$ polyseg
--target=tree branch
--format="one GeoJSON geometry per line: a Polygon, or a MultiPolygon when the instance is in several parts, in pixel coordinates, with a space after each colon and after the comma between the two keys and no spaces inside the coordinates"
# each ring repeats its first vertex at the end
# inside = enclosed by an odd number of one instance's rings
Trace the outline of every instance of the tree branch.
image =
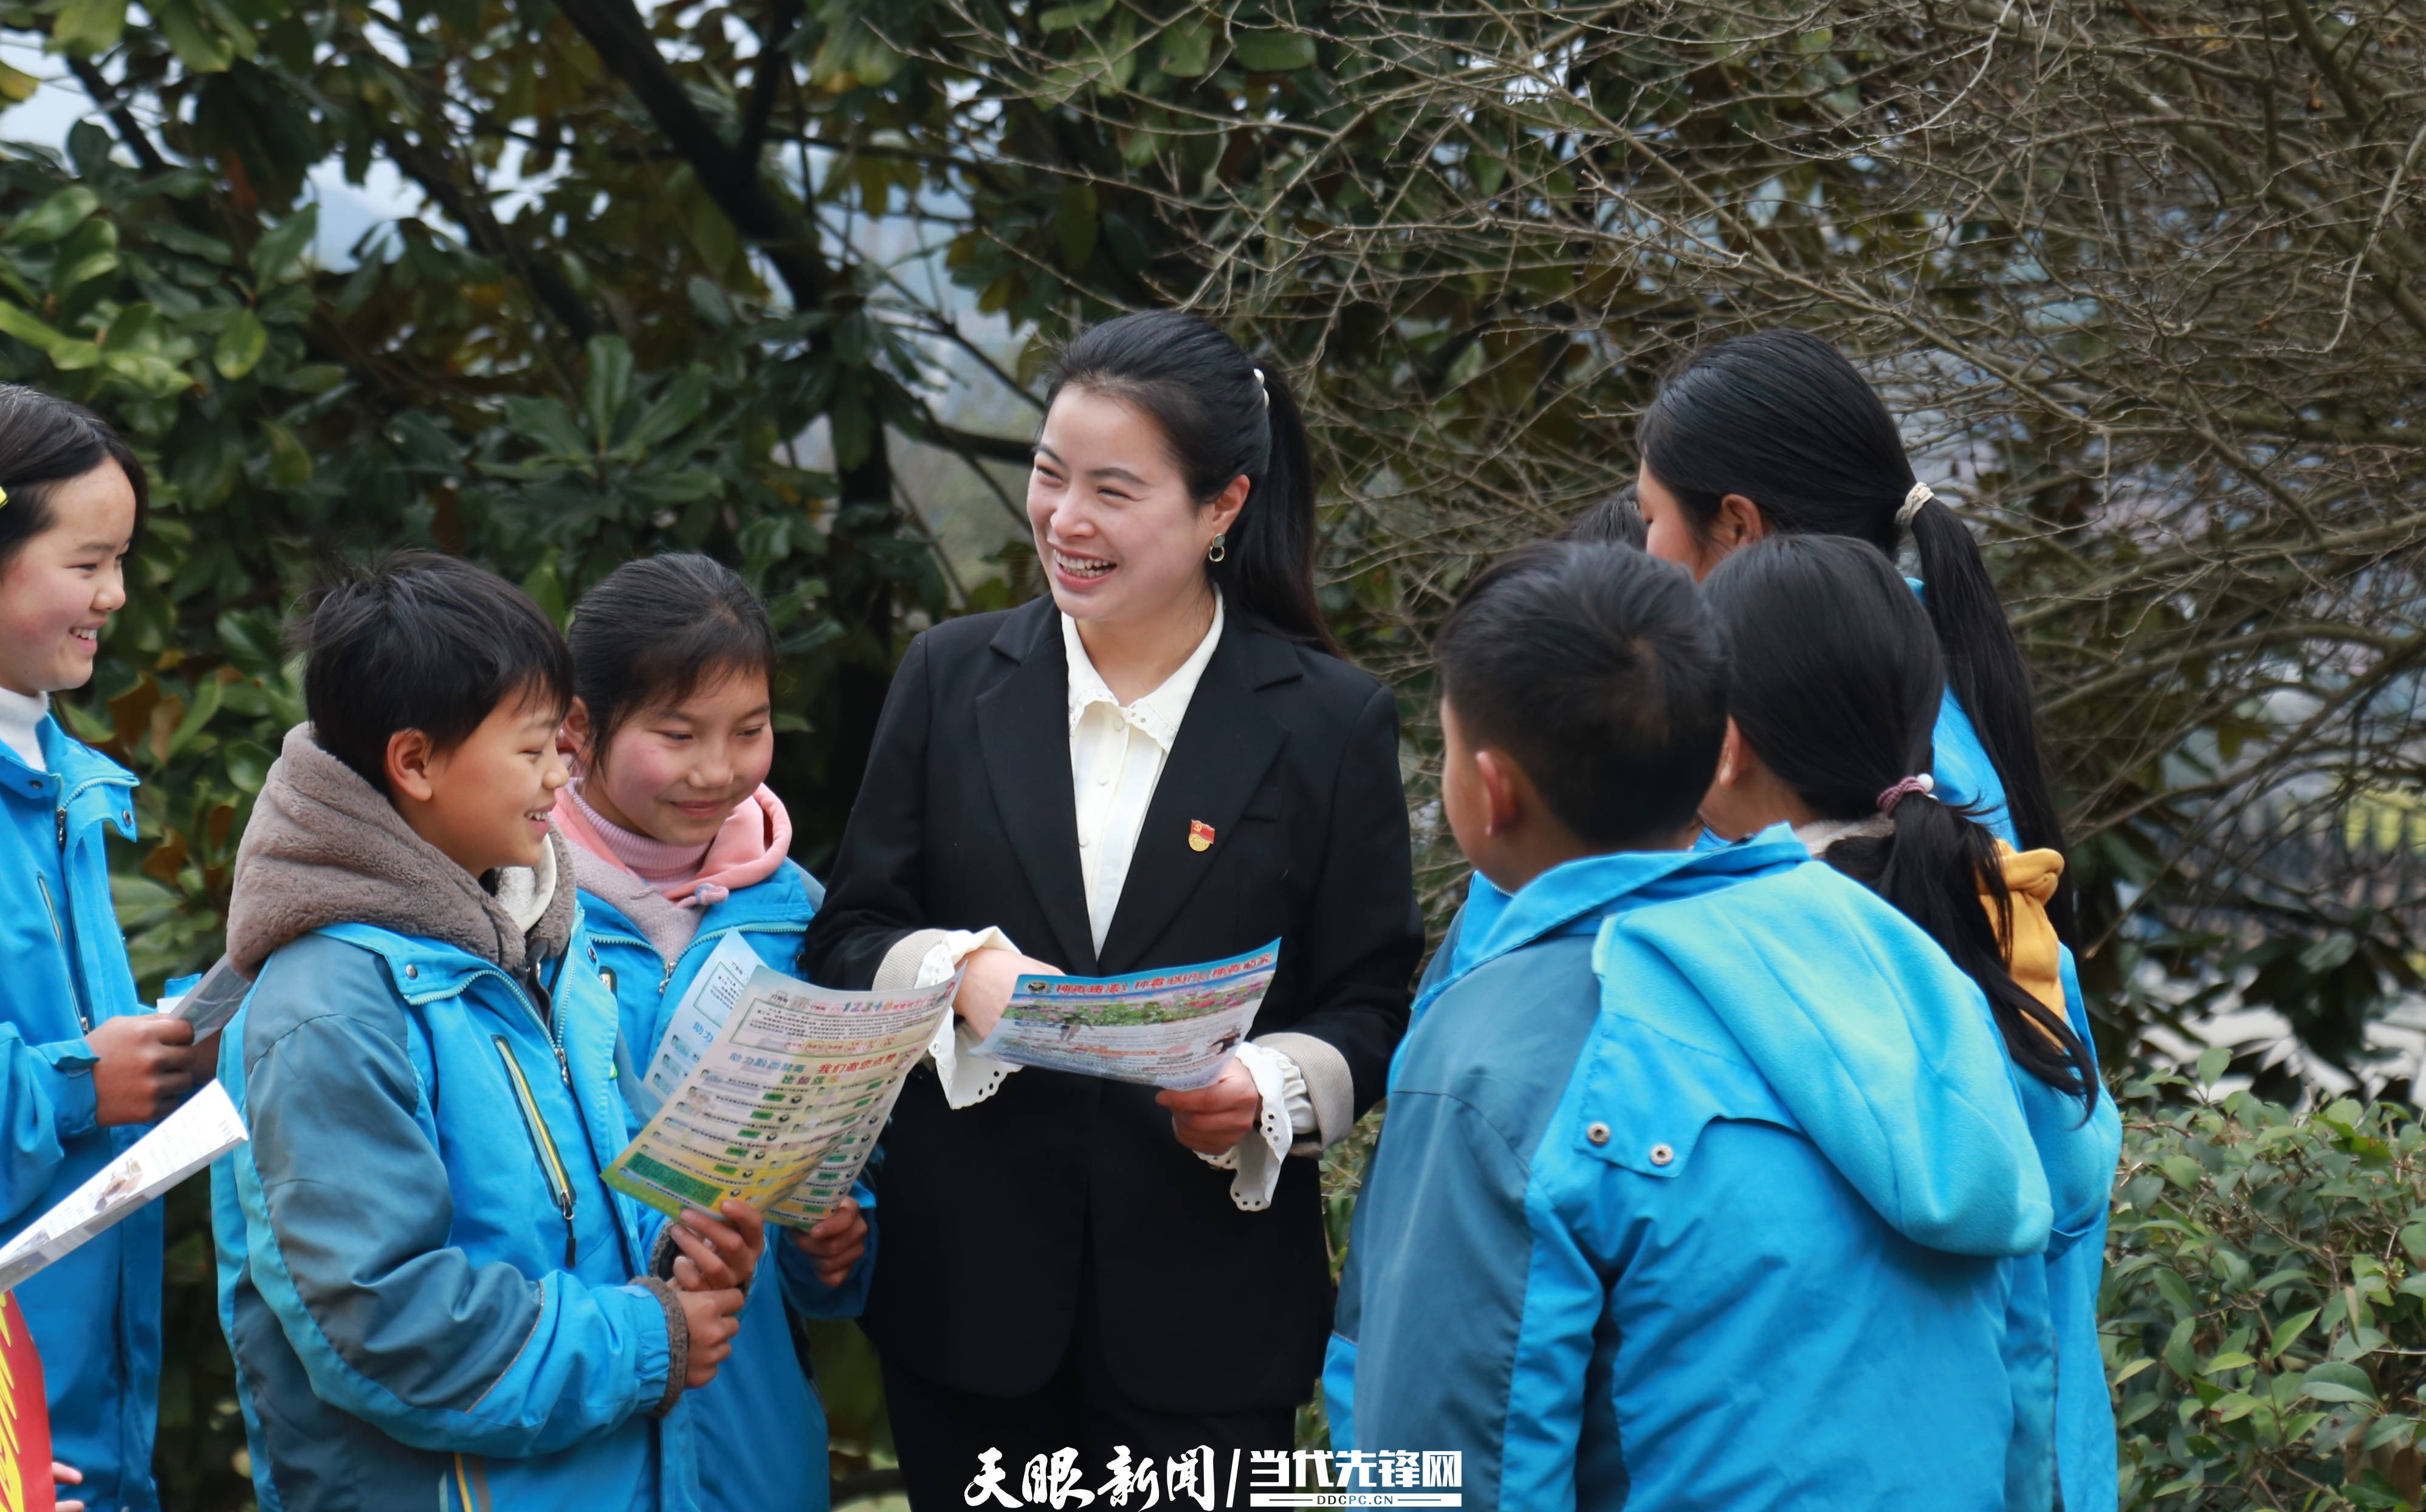
{"type": "Polygon", "coordinates": [[[824,305],[829,278],[812,223],[768,190],[754,152],[746,154],[721,138],[661,54],[631,0],[559,0],[558,8],[594,50],[606,68],[628,88],[740,235],[760,247],[801,310],[824,305]]]}

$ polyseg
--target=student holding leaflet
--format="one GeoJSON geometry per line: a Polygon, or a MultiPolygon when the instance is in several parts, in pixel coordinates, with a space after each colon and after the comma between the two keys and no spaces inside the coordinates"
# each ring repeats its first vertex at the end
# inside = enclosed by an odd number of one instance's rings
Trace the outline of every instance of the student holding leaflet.
{"type": "Polygon", "coordinates": [[[845,988],[911,986],[967,967],[956,1013],[903,1091],[873,1178],[886,1222],[865,1325],[881,1353],[896,1440],[914,1505],[959,1507],[987,1449],[1014,1475],[1030,1455],[1075,1448],[1091,1488],[1119,1445],[1142,1457],[1291,1446],[1293,1415],[1318,1372],[1332,1302],[1314,1159],[1375,1100],[1406,1019],[1407,982],[1422,945],[1398,762],[1396,701],[1378,682],[1336,660],[1314,603],[1311,467],[1296,406],[1281,381],[1196,317],[1156,311],[1117,318],[1078,337],[1055,368],[1028,493],[1028,513],[1053,593],[1016,610],[957,619],[918,638],[898,674],[803,966],[812,980],[845,988]],[[1281,962],[1248,1041],[1217,1083],[1185,1094],[996,1063],[972,1053],[1025,971],[1112,974],[1226,958],[1278,937],[1281,962]]]}

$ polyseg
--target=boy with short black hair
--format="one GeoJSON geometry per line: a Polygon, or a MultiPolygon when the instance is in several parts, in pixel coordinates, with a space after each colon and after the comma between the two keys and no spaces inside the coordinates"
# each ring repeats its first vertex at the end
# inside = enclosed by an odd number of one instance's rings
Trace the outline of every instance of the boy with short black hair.
{"type": "Polygon", "coordinates": [[[265,1512],[412,1508],[665,1512],[691,1505],[696,1480],[678,1397],[714,1376],[762,1240],[749,1210],[666,1226],[599,1179],[628,1133],[613,1074],[617,1015],[577,915],[571,860],[548,818],[566,775],[555,740],[571,694],[571,661],[557,629],[519,589],[459,560],[409,552],[345,579],[317,598],[306,628],[308,723],[290,731],[240,847],[229,919],[230,959],[257,983],[225,1036],[220,1071],[253,1136],[213,1171],[221,1313],[237,1366],[256,1488],[265,1512]]]}
{"type": "Polygon", "coordinates": [[[1545,544],[1510,554],[1474,579],[1440,630],[1445,811],[1464,851],[1507,900],[1487,918],[1464,917],[1456,965],[1436,981],[1390,1075],[1388,1121],[1361,1195],[1325,1386],[1335,1448],[1462,1452],[1464,1504],[1520,1508],[1998,1508],[2046,1505],[2051,1494],[2045,1319],[2011,1303],[2048,1236],[2047,1189],[1979,989],[1904,919],[1779,831],[1719,850],[1691,849],[1726,725],[1722,647],[1686,575],[1621,545],[1545,544]]]}

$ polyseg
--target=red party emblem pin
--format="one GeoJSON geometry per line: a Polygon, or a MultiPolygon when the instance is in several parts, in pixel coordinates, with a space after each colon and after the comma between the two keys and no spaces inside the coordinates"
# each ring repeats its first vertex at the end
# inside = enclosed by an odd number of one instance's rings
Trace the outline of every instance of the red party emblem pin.
{"type": "Polygon", "coordinates": [[[1216,830],[1202,821],[1190,820],[1188,844],[1191,850],[1200,853],[1209,850],[1216,840],[1216,830]]]}

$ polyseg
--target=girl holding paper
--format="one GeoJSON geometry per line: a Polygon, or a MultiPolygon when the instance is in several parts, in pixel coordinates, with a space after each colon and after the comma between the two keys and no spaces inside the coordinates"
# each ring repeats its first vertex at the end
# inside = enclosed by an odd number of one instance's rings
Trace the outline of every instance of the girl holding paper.
{"type": "MultiPolygon", "coordinates": [[[[147,475],[133,450],[104,420],[79,405],[13,384],[0,384],[0,1243],[13,1238],[132,1146],[187,1093],[200,1065],[188,1022],[151,1013],[139,1000],[112,901],[107,838],[136,839],[135,776],[72,737],[50,700],[90,682],[109,619],[126,601],[124,567],[146,516],[147,475]]],[[[17,1295],[43,1365],[55,1453],[81,1474],[81,1498],[114,1512],[154,1512],[159,1504],[150,1468],[158,1405],[163,1237],[161,1209],[150,1205],[20,1286],[17,1295]]]]}
{"type": "Polygon", "coordinates": [[[1030,1455],[1075,1448],[1091,1487],[1118,1445],[1152,1464],[1199,1449],[1285,1449],[1320,1366],[1332,1298],[1315,1158],[1375,1099],[1406,1019],[1409,978],[1423,944],[1399,770],[1396,701],[1378,682],[1338,659],[1315,603],[1312,469],[1299,410],[1280,377],[1196,317],[1155,311],[1116,318],[1079,336],[1054,367],[1027,505],[1052,593],[1017,610],[954,620],[917,638],[898,673],[802,968],[814,981],[850,988],[909,986],[965,971],[957,1010],[903,1091],[876,1169],[888,1228],[865,1322],[881,1355],[895,1439],[914,1506],[958,1506],[990,1449],[1015,1478],[1030,1455]],[[1277,939],[1280,965],[1247,1041],[1215,1084],[1188,1093],[1000,1064],[972,1053],[1025,973],[1121,974],[1225,958],[1277,939]]]}
{"type": "MultiPolygon", "coordinates": [[[[783,803],[764,784],[773,757],[770,697],[773,635],[764,604],[736,574],[704,555],[678,554],[631,561],[609,575],[580,600],[571,636],[575,693],[560,738],[575,777],[558,792],[554,821],[573,846],[574,869],[602,973],[620,1004],[623,1052],[617,1077],[630,1095],[709,957],[734,941],[778,968],[790,969],[823,889],[786,855],[792,829],[783,803]]],[[[704,1512],[822,1512],[830,1501],[824,1416],[799,1362],[784,1313],[786,1302],[808,1317],[850,1316],[865,1296],[870,1232],[859,1200],[849,1199],[777,1250],[781,1288],[760,1288],[744,1308],[729,1361],[693,1401],[704,1512]]]]}

